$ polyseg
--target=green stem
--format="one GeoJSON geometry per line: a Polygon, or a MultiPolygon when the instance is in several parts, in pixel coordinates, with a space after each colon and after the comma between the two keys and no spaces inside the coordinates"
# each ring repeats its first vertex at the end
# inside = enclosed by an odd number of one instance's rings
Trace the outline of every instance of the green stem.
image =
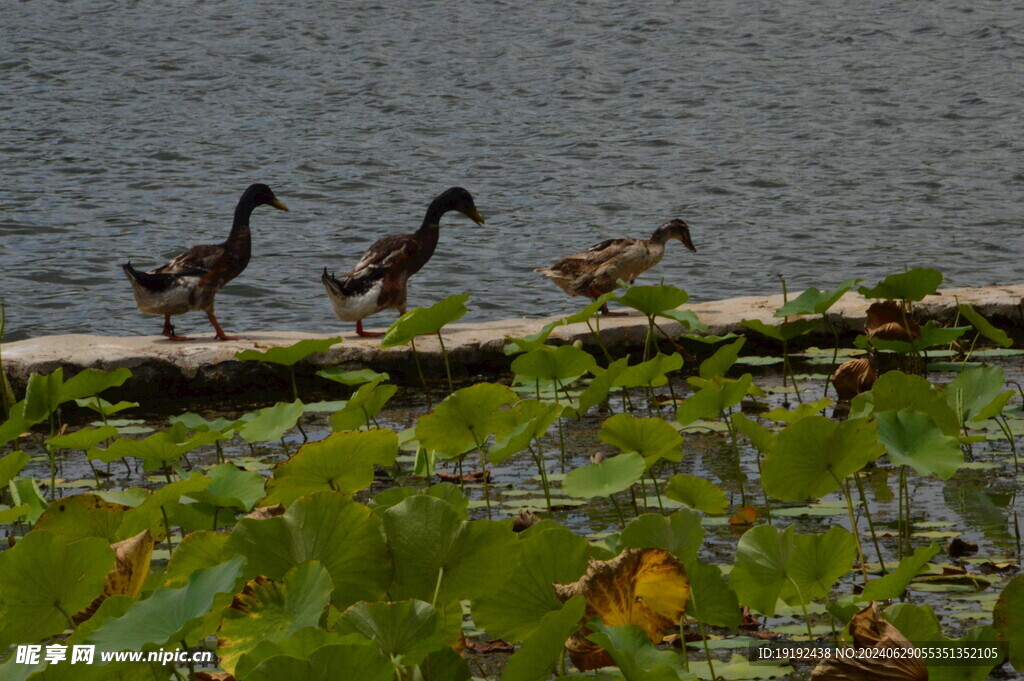
{"type": "Polygon", "coordinates": [[[489,488],[490,488],[487,461],[487,455],[475,433],[471,430],[479,457],[480,457],[481,467],[483,474],[483,480],[485,500],[486,504],[487,516],[489,520],[492,518],[491,503],[489,488]]]}
{"type": "Polygon", "coordinates": [[[431,603],[431,607],[436,607],[436,605],[439,594],[444,573],[444,567],[440,566],[438,571],[438,575],[433,596],[431,603]]]}
{"type": "Polygon", "coordinates": [[[410,340],[415,366],[423,388],[427,389],[427,384],[421,365],[417,349],[415,343],[415,338],[410,339],[410,340]]]}
{"type": "Polygon", "coordinates": [[[547,477],[546,468],[543,458],[543,454],[538,442],[538,451],[535,451],[532,446],[527,446],[538,468],[544,494],[549,513],[553,513],[551,498],[550,489],[547,477]]]}
{"type": "Polygon", "coordinates": [[[885,564],[882,552],[880,548],[866,496],[860,476],[860,472],[858,471],[853,474],[868,524],[869,528],[880,566],[883,575],[887,574],[887,570],[885,564]]]}
{"type": "MultiPolygon", "coordinates": [[[[614,495],[610,495],[609,498],[617,513],[619,517],[620,522],[620,526],[625,527],[626,524],[625,517],[619,504],[615,499],[614,495]]],[[[636,506],[634,497],[634,499],[634,509],[636,506]]]]}
{"type": "Polygon", "coordinates": [[[298,394],[296,378],[295,372],[294,365],[289,366],[290,380],[293,392],[293,401],[298,401],[299,397],[298,394]]]}
{"type": "Polygon", "coordinates": [[[851,524],[851,530],[855,540],[860,568],[864,582],[867,583],[868,579],[865,560],[861,543],[852,501],[848,486],[830,468],[829,472],[842,492],[847,506],[849,520],[851,524]]]}
{"type": "Polygon", "coordinates": [[[795,581],[787,575],[787,579],[793,587],[797,594],[801,607],[805,621],[809,641],[813,641],[814,637],[806,605],[805,599],[803,599],[801,591],[795,581]]]}
{"type": "Polygon", "coordinates": [[[169,523],[169,519],[165,507],[161,505],[161,511],[165,529],[169,555],[173,555],[173,550],[172,537],[169,523]]]}
{"type": "MultiPolygon", "coordinates": [[[[836,329],[828,318],[826,313],[822,313],[823,320],[833,335],[834,341],[834,347],[830,370],[828,374],[830,378],[835,373],[837,362],[838,352],[840,343],[840,339],[838,329],[836,329]]],[[[823,397],[827,397],[828,390],[831,379],[826,380],[823,393],[823,397]]]]}
{"type": "Polygon", "coordinates": [[[1015,472],[1019,472],[1019,466],[1017,450],[1014,438],[1005,417],[1000,414],[992,419],[998,424],[1009,444],[1013,455],[1015,472]]]}
{"type": "Polygon", "coordinates": [[[455,391],[452,378],[449,360],[441,333],[438,330],[437,334],[444,361],[450,393],[455,391]]]}

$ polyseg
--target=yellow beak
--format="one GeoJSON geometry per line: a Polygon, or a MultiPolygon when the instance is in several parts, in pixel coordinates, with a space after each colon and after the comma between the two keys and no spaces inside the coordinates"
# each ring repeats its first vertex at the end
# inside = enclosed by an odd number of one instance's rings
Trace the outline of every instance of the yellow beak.
{"type": "Polygon", "coordinates": [[[279,199],[274,198],[270,203],[271,206],[280,210],[287,211],[289,210],[285,204],[278,200],[279,199]]]}
{"type": "Polygon", "coordinates": [[[474,208],[469,210],[466,214],[469,218],[473,220],[477,225],[483,225],[485,221],[478,211],[474,208]]]}

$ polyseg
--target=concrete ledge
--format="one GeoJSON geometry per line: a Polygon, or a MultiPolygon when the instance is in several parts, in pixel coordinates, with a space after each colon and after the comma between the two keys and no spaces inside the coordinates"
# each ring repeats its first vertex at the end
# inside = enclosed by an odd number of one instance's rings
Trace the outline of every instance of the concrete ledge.
{"type": "MultiPolygon", "coordinates": [[[[62,366],[67,377],[85,368],[113,369],[125,366],[133,371],[133,379],[108,396],[112,399],[156,400],[195,399],[267,399],[291,392],[287,369],[267,364],[235,361],[234,356],[239,350],[289,345],[305,338],[326,338],[336,335],[293,332],[252,332],[241,341],[219,342],[208,336],[191,341],[169,342],[161,336],[121,337],[75,334],[43,337],[10,343],[2,347],[3,367],[17,393],[21,394],[30,373],[48,373],[62,366]]],[[[502,352],[506,336],[522,337],[539,331],[544,324],[560,317],[452,324],[443,333],[454,372],[463,377],[504,372],[512,360],[502,352]]],[[[957,301],[969,303],[1014,337],[1019,346],[1024,335],[1024,285],[947,289],[915,305],[915,317],[920,323],[932,319],[947,324],[955,321],[957,301]]],[[[379,339],[357,338],[345,324],[344,343],[295,367],[303,388],[324,389],[326,382],[314,376],[317,369],[331,365],[387,371],[397,383],[414,385],[419,383],[410,347],[381,350],[379,339]]],[[[782,304],[782,295],[735,298],[683,306],[709,325],[709,334],[748,333],[739,323],[749,318],[778,324],[772,313],[782,304]]],[[[647,332],[646,319],[638,314],[601,319],[602,338],[614,355],[640,348],[647,332]]],[[[862,330],[869,301],[851,291],[832,308],[829,319],[848,337],[862,330]]],[[[443,375],[438,339],[426,336],[416,342],[425,371],[432,377],[443,375]]],[[[594,339],[585,323],[555,328],[551,338],[563,342],[581,341],[590,349],[594,339]]],[[[778,353],[774,343],[752,333],[748,354],[761,348],[778,353]]],[[[822,342],[827,337],[823,330],[817,337],[812,333],[806,342],[822,342]]],[[[676,323],[659,323],[669,333],[680,330],[676,323]]]]}

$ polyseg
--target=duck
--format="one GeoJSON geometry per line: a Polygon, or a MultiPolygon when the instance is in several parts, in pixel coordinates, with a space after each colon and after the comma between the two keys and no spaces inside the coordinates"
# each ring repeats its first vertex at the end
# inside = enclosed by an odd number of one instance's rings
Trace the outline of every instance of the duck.
{"type": "Polygon", "coordinates": [[[363,337],[379,337],[385,334],[364,330],[362,323],[363,319],[378,312],[389,309],[397,310],[400,315],[406,312],[408,279],[422,268],[434,254],[439,240],[439,230],[441,217],[452,210],[461,213],[479,225],[484,225],[484,219],[477,210],[472,195],[464,188],[452,187],[439,194],[429,205],[420,228],[412,234],[386,236],[373,243],[351,271],[339,277],[329,274],[325,266],[321,278],[336,317],[343,322],[356,322],[356,335],[363,337]]]}
{"type": "MultiPolygon", "coordinates": [[[[549,279],[571,296],[584,296],[594,299],[619,287],[618,281],[623,280],[632,284],[640,274],[659,263],[662,259],[667,241],[671,239],[680,240],[689,251],[696,253],[687,223],[681,219],[673,219],[656,228],[649,239],[627,238],[610,239],[597,244],[582,252],[565,257],[548,267],[533,270],[549,279]]],[[[605,303],[600,309],[605,316],[615,316],[626,313],[611,313],[605,303]]]]}
{"type": "Polygon", "coordinates": [[[251,257],[250,215],[257,206],[269,205],[279,210],[289,211],[266,184],[257,183],[249,186],[242,195],[235,209],[232,227],[227,240],[220,244],[193,246],[160,267],[144,272],[137,270],[130,261],[121,265],[132,286],[136,305],[144,313],[163,315],[165,320],[162,335],[173,341],[189,340],[190,337],[177,335],[170,317],[192,310],[204,311],[215,330],[217,339],[224,341],[241,339],[226,334],[218,322],[214,312],[214,298],[216,293],[245,270],[251,257]]]}

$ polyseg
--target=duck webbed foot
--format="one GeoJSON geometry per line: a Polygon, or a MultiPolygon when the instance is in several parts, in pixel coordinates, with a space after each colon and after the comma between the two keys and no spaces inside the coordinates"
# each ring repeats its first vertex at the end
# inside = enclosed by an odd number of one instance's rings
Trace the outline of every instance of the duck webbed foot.
{"type": "Polygon", "coordinates": [[[211,311],[207,311],[207,315],[216,332],[216,337],[218,340],[227,341],[242,340],[242,337],[238,336],[230,336],[225,333],[219,324],[213,312],[211,311]]]}
{"type": "Polygon", "coordinates": [[[356,334],[361,337],[381,337],[386,334],[383,332],[373,332],[364,330],[362,324],[362,320],[357,320],[356,325],[356,334]]]}
{"type": "Polygon", "coordinates": [[[190,340],[190,337],[176,335],[174,326],[170,323],[170,315],[165,315],[165,322],[162,334],[170,340],[173,341],[179,341],[190,340]]]}
{"type": "Polygon", "coordinates": [[[603,316],[610,317],[615,317],[628,316],[628,312],[623,311],[619,312],[614,312],[610,311],[606,303],[600,307],[600,311],[603,316]]]}

